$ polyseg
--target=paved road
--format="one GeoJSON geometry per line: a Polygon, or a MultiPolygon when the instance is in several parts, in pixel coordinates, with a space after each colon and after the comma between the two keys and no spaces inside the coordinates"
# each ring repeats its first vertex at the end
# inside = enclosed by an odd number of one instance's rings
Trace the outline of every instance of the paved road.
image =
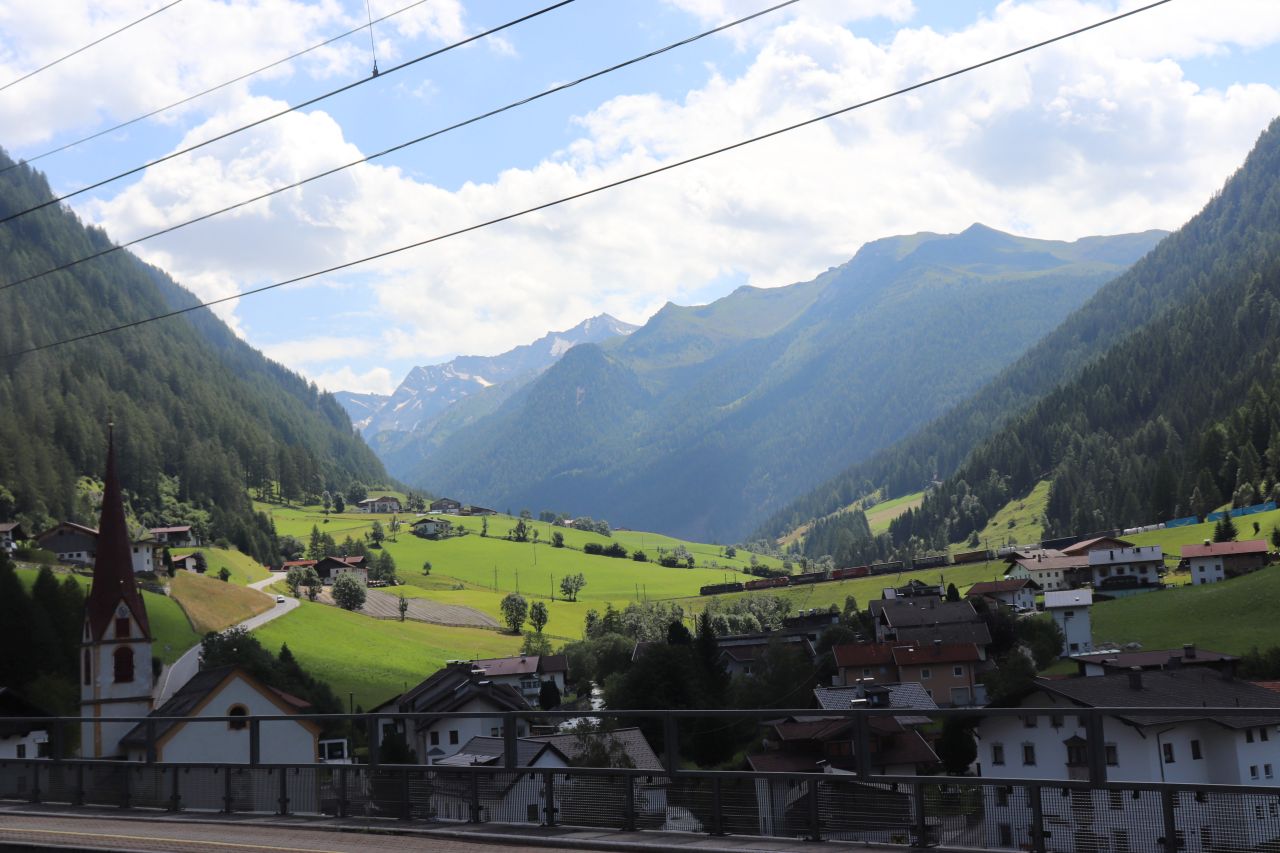
{"type": "MultiPolygon", "coordinates": [[[[154,694],[157,707],[166,701],[198,671],[200,646],[196,645],[163,671],[154,694]]],[[[270,609],[238,624],[251,630],[275,619],[299,606],[299,600],[286,595],[284,603],[277,603],[270,609]]],[[[252,588],[263,592],[266,587],[281,579],[279,575],[272,575],[266,579],[248,585],[252,588]]]]}

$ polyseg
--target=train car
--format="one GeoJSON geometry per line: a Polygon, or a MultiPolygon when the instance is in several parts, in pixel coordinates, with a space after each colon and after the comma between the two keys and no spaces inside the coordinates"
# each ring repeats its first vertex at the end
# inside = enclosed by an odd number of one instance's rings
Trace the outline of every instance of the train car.
{"type": "Polygon", "coordinates": [[[785,576],[771,578],[766,578],[749,581],[745,583],[745,588],[749,590],[765,589],[789,586],[790,579],[785,576]]]}
{"type": "Polygon", "coordinates": [[[933,555],[935,556],[915,557],[912,561],[912,569],[925,569],[945,566],[949,563],[946,555],[933,555]]]}
{"type": "Polygon", "coordinates": [[[707,585],[700,588],[700,595],[706,596],[732,592],[742,591],[744,588],[744,584],[740,582],[734,582],[730,583],[726,583],[707,585]]]}
{"type": "Polygon", "coordinates": [[[873,564],[869,567],[871,575],[880,575],[900,572],[903,568],[903,561],[893,561],[879,564],[873,564]]]}
{"type": "Polygon", "coordinates": [[[789,577],[790,585],[797,585],[819,583],[829,579],[829,573],[825,571],[816,571],[814,572],[802,573],[789,577]]]}
{"type": "Polygon", "coordinates": [[[952,559],[954,564],[959,565],[971,563],[984,562],[994,559],[994,553],[989,550],[983,549],[966,552],[961,552],[954,555],[952,559]]]}
{"type": "Polygon", "coordinates": [[[866,577],[870,575],[870,567],[865,565],[856,567],[849,567],[833,570],[831,573],[832,580],[837,580],[866,577]]]}

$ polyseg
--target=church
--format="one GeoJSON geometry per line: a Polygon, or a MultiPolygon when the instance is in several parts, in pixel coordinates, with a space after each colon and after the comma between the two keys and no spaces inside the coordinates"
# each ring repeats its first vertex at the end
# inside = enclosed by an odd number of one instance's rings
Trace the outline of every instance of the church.
{"type": "MultiPolygon", "coordinates": [[[[110,437],[92,585],[85,606],[81,658],[81,716],[89,720],[81,724],[81,757],[176,763],[251,763],[249,725],[238,721],[200,722],[201,717],[283,716],[297,713],[299,701],[259,681],[235,666],[199,672],[158,710],[154,703],[156,666],[153,662],[152,636],[145,605],[133,571],[131,545],[117,468],[113,432],[110,437]],[[147,726],[138,717],[186,718],[147,726]],[[147,730],[157,733],[153,743],[146,742],[147,730]]],[[[258,760],[271,763],[306,764],[317,761],[319,725],[300,719],[263,723],[258,760]]]]}

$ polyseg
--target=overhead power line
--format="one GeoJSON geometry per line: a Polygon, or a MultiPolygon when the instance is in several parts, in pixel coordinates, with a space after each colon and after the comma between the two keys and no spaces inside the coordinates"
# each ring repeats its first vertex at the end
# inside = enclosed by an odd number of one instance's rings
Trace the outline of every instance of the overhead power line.
{"type": "Polygon", "coordinates": [[[577,0],[560,0],[551,5],[401,63],[384,71],[377,77],[366,77],[286,108],[275,113],[150,161],[138,166],[12,214],[0,219],[1,225],[36,211],[101,187],[240,133],[351,90],[377,79],[381,79],[421,62],[482,39],[488,36],[518,25],[575,2],[577,0]]]}
{"type": "Polygon", "coordinates": [[[633,58],[610,66],[462,121],[417,137],[389,148],[286,185],[280,186],[249,198],[77,259],[59,265],[35,274],[0,285],[1,291],[50,275],[111,254],[259,201],[302,186],[345,170],[377,159],[563,91],[619,70],[642,62],[756,19],[800,2],[800,0],[786,0],[780,3],[633,58]]]}
{"type": "Polygon", "coordinates": [[[172,0],[169,3],[91,42],[37,68],[1,86],[1,92],[95,46],[183,2],[183,0],[172,0]]]}
{"type": "Polygon", "coordinates": [[[231,295],[110,327],[3,354],[0,359],[9,359],[137,327],[160,320],[167,319],[348,269],[545,210],[736,150],[853,112],[1004,61],[1165,5],[1173,0],[1157,0],[1151,3],[1070,31],[893,91],[754,136],[575,193],[391,249],[231,295]]]}
{"type": "Polygon", "coordinates": [[[260,67],[156,109],[33,156],[27,157],[0,169],[0,175],[24,164],[29,164],[122,129],[196,100],[226,87],[245,80],[331,44],[412,9],[430,0],[416,0],[411,3],[371,21],[370,24],[360,25],[260,67]]]}

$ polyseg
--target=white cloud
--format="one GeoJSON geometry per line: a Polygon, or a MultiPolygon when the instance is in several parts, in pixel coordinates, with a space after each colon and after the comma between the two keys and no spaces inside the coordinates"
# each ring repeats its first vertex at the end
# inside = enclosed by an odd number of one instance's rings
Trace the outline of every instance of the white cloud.
{"type": "MultiPolygon", "coordinates": [[[[362,271],[359,283],[336,276],[332,286],[368,287],[383,319],[379,335],[390,357],[427,362],[458,353],[495,353],[603,310],[639,322],[669,299],[679,302],[717,278],[740,277],[763,287],[799,281],[847,258],[862,242],[895,233],[960,230],[975,221],[1036,236],[1060,238],[1177,226],[1197,210],[1238,164],[1268,120],[1280,112],[1280,91],[1260,84],[1206,90],[1187,80],[1176,60],[1276,43],[1280,29],[1259,21],[1256,1],[1217,2],[1211,24],[1172,5],[1102,31],[838,119],[597,196],[379,261],[362,271]]],[[[750,65],[737,77],[714,76],[678,101],[643,93],[612,98],[576,120],[577,139],[537,163],[450,191],[414,179],[393,165],[368,165],[146,246],[144,253],[205,295],[290,276],[421,239],[584,189],[877,95],[1113,13],[1111,4],[1049,1],[1003,4],[968,28],[944,34],[920,26],[879,45],[820,18],[798,16],[761,33],[750,65]]],[[[88,211],[120,238],[359,156],[356,148],[330,115],[295,114],[152,174],[88,211]]],[[[324,376],[349,388],[385,388],[370,356],[324,376]]],[[[202,136],[270,106],[264,99],[245,99],[188,135],[202,136]]],[[[738,11],[728,0],[671,0],[697,14],[712,18],[738,11]]],[[[823,6],[867,15],[871,3],[823,6]]],[[[905,19],[910,3],[885,7],[905,19]]]]}
{"type": "Polygon", "coordinates": [[[359,372],[349,367],[345,366],[335,370],[315,372],[305,370],[301,371],[323,389],[329,391],[351,391],[361,393],[374,393],[388,395],[394,391],[400,378],[393,378],[389,370],[382,367],[375,367],[363,372],[359,372]]]}

